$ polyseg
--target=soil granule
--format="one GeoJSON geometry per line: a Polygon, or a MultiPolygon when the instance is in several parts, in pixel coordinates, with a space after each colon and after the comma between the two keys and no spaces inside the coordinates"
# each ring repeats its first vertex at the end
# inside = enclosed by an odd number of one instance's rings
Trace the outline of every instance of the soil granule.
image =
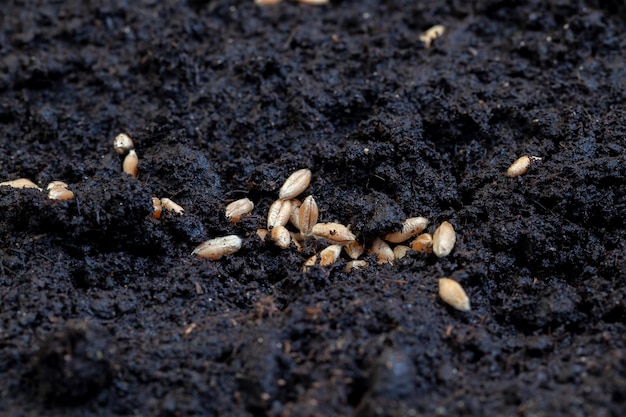
{"type": "Polygon", "coordinates": [[[54,180],[64,180],[77,197],[69,201],[50,201],[45,191],[0,187],[0,415],[5,416],[516,416],[626,416],[626,8],[622,1],[334,1],[318,8],[287,0],[273,6],[258,6],[252,1],[5,1],[0,12],[0,181],[29,177],[41,187],[54,180]],[[373,254],[361,256],[370,266],[347,273],[345,252],[335,265],[302,271],[303,262],[326,246],[315,239],[283,251],[255,233],[266,224],[266,213],[287,176],[301,167],[313,170],[312,183],[303,196],[313,194],[320,208],[320,221],[345,223],[365,243],[400,229],[402,220],[418,215],[430,219],[429,233],[446,220],[457,229],[457,245],[448,257],[415,253],[381,266],[373,254]],[[233,233],[245,239],[241,250],[215,262],[190,255],[203,240],[233,233]],[[437,294],[437,278],[455,278],[469,295],[472,311],[460,313],[443,303],[437,294]],[[113,152],[112,140],[121,131],[132,135],[140,161],[138,179],[121,172],[122,158],[113,152]],[[226,204],[245,196],[256,204],[252,214],[233,224],[223,215],[226,204]],[[152,218],[152,196],[172,198],[185,212],[152,218]],[[543,158],[519,178],[506,177],[507,166],[524,154],[543,158]],[[437,23],[447,30],[426,49],[420,34],[437,23]]]}

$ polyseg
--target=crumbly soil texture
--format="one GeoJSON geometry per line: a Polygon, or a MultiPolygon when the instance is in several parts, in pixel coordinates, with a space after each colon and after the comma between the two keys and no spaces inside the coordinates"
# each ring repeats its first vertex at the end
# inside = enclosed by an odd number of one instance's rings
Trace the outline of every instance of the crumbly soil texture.
{"type": "Polygon", "coordinates": [[[260,7],[251,0],[30,1],[5,1],[0,12],[0,181],[29,178],[45,190],[0,187],[0,416],[613,416],[626,415],[626,8],[622,1],[356,1],[334,1],[319,7],[288,1],[260,7]],[[375,239],[400,229],[405,217],[428,217],[428,233],[447,220],[457,229],[457,244],[447,258],[413,252],[386,265],[366,251],[367,267],[346,273],[346,253],[333,265],[301,270],[304,261],[327,246],[314,238],[284,250],[257,236],[285,178],[301,167],[313,171],[311,185],[300,198],[313,194],[320,208],[319,221],[345,223],[368,248],[375,239]],[[190,253],[204,240],[234,233],[244,239],[241,250],[219,260],[198,259],[190,253]],[[469,295],[471,312],[455,311],[437,296],[440,276],[457,280],[469,295]],[[122,172],[122,158],[113,152],[112,139],[123,131],[132,136],[139,159],[138,179],[122,172]],[[226,204],[245,196],[256,204],[251,214],[232,224],[223,214],[226,204]],[[170,198],[186,210],[152,219],[152,196],[170,198]],[[44,187],[52,180],[67,182],[75,200],[50,201],[44,187]],[[539,157],[522,177],[508,178],[506,168],[522,154],[539,157]],[[427,48],[419,36],[435,23],[446,31],[427,48]]]}

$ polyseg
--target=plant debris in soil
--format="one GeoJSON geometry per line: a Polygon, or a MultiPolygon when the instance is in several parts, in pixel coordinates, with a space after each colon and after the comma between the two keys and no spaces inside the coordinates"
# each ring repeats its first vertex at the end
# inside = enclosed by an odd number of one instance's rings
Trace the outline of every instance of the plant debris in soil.
{"type": "Polygon", "coordinates": [[[291,0],[262,6],[253,1],[163,0],[97,2],[29,0],[4,4],[0,19],[0,182],[26,177],[41,187],[56,180],[67,183],[75,198],[55,201],[39,190],[0,186],[0,415],[37,416],[213,415],[218,416],[406,416],[417,415],[624,416],[626,407],[626,8],[621,1],[333,1],[318,7],[291,0]],[[303,262],[326,246],[314,239],[284,250],[257,236],[285,178],[302,167],[313,172],[308,192],[316,198],[320,221],[347,224],[358,240],[367,243],[401,229],[403,220],[420,215],[429,219],[428,233],[445,220],[455,227],[457,244],[446,258],[411,251],[402,259],[379,265],[372,253],[361,256],[370,266],[346,272],[345,252],[333,265],[302,268],[303,262]],[[215,261],[189,255],[203,241],[228,234],[242,237],[241,250],[215,261]],[[457,311],[438,298],[438,280],[444,276],[460,283],[471,303],[471,311],[457,311]],[[113,151],[113,138],[124,132],[132,136],[139,161],[137,178],[122,172],[123,157],[113,151]],[[253,211],[234,224],[224,215],[227,204],[244,197],[255,203],[253,211]],[[183,214],[166,211],[153,219],[153,197],[169,198],[185,209],[183,214]],[[539,157],[522,176],[508,177],[506,169],[523,155],[539,157]],[[422,34],[437,24],[446,29],[426,45],[422,34]]]}

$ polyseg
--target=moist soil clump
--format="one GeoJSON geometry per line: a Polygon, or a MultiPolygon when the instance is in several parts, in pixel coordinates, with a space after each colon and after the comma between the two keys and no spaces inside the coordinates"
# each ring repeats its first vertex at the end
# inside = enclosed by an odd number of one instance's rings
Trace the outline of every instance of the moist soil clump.
{"type": "Polygon", "coordinates": [[[626,9],[620,1],[418,1],[338,1],[315,7],[288,0],[268,7],[242,1],[29,1],[5,3],[0,19],[0,182],[27,177],[45,190],[0,187],[0,415],[35,416],[215,415],[228,416],[592,415],[622,417],[626,411],[626,9]],[[302,167],[312,170],[312,182],[300,199],[313,194],[319,207],[319,221],[345,224],[368,249],[375,239],[400,230],[403,220],[420,215],[429,219],[428,233],[447,220],[456,229],[456,245],[447,257],[411,252],[383,265],[367,250],[361,257],[369,266],[347,272],[345,251],[334,265],[301,269],[304,262],[327,246],[314,238],[284,250],[257,235],[285,178],[302,167]],[[235,234],[244,239],[241,250],[216,261],[191,256],[193,249],[207,239],[235,234]],[[455,311],[437,296],[441,276],[459,281],[471,301],[470,312],[455,311]],[[122,172],[122,157],[113,151],[113,138],[124,131],[132,137],[139,160],[138,179],[122,172]],[[245,196],[255,203],[253,212],[234,224],[223,215],[226,205],[245,196]],[[74,200],[50,200],[44,187],[53,180],[66,181],[74,200]],[[170,198],[185,209],[183,215],[167,211],[153,219],[153,197],[170,198]],[[523,176],[508,178],[507,167],[524,154],[537,157],[523,176]],[[427,49],[419,35],[437,23],[447,28],[427,49]]]}

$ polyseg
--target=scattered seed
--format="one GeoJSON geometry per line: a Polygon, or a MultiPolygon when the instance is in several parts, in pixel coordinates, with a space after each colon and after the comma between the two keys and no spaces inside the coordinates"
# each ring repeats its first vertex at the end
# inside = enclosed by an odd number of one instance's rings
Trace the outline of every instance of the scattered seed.
{"type": "Polygon", "coordinates": [[[74,199],[75,195],[72,191],[62,187],[54,187],[50,189],[49,188],[48,197],[49,199],[62,201],[65,200],[70,200],[74,199]]]}
{"type": "Polygon", "coordinates": [[[48,195],[49,199],[56,200],[70,200],[75,198],[74,193],[67,189],[69,185],[64,182],[60,181],[53,181],[48,184],[46,188],[48,191],[48,195]]]}
{"type": "Polygon", "coordinates": [[[313,255],[305,261],[302,268],[303,272],[305,272],[307,271],[312,267],[316,265],[318,257],[317,255],[313,255]]]}
{"type": "Polygon", "coordinates": [[[68,184],[62,181],[52,181],[47,185],[46,190],[50,190],[54,188],[68,189],[68,184]]]}
{"type": "Polygon", "coordinates": [[[430,28],[424,32],[418,37],[420,41],[424,42],[425,48],[430,48],[433,41],[439,37],[442,36],[445,31],[445,27],[442,25],[435,25],[430,28]]]}
{"type": "Polygon", "coordinates": [[[440,258],[449,255],[453,248],[456,242],[456,234],[454,229],[452,225],[448,222],[444,221],[436,230],[433,235],[432,242],[432,249],[435,255],[440,258]]]}
{"type": "Polygon", "coordinates": [[[271,205],[268,213],[267,224],[268,229],[278,226],[285,226],[288,222],[291,215],[292,200],[284,200],[278,199],[271,205]]]}
{"type": "Polygon", "coordinates": [[[251,212],[254,208],[254,204],[251,200],[247,198],[243,198],[232,202],[226,206],[225,211],[225,216],[232,222],[238,222],[242,216],[251,212]]]}
{"type": "Polygon", "coordinates": [[[461,311],[470,311],[470,302],[468,297],[461,285],[457,281],[447,278],[439,278],[439,295],[442,300],[454,308],[461,311]]]}
{"type": "Polygon", "coordinates": [[[310,183],[311,179],[311,171],[308,169],[300,169],[289,176],[281,188],[279,192],[279,198],[282,200],[286,200],[291,199],[296,197],[300,194],[307,188],[310,183]]]}
{"type": "Polygon", "coordinates": [[[312,234],[313,227],[318,221],[319,210],[315,200],[312,195],[305,198],[305,199],[299,209],[298,220],[298,227],[303,235],[308,236],[312,234]]]}
{"type": "Polygon", "coordinates": [[[355,235],[350,232],[349,228],[341,224],[335,223],[316,223],[312,229],[312,234],[319,239],[324,239],[331,244],[346,245],[356,240],[355,235]]]}
{"type": "Polygon", "coordinates": [[[347,262],[345,269],[346,272],[351,272],[352,270],[365,268],[369,266],[369,264],[364,260],[354,260],[347,262]]]}
{"type": "Polygon", "coordinates": [[[153,207],[153,212],[152,217],[156,219],[160,218],[162,213],[162,204],[160,199],[156,197],[152,197],[153,207]]]}
{"type": "Polygon", "coordinates": [[[327,247],[320,252],[320,266],[325,266],[334,264],[339,258],[342,249],[342,245],[332,245],[327,247]]]}
{"type": "Polygon", "coordinates": [[[292,205],[291,212],[290,216],[289,221],[294,227],[299,228],[299,209],[302,203],[300,200],[296,199],[291,199],[292,205]]]}
{"type": "Polygon", "coordinates": [[[406,255],[411,249],[410,247],[403,245],[398,245],[393,248],[394,259],[400,259],[406,256],[406,255]]]}
{"type": "Polygon", "coordinates": [[[415,217],[406,219],[403,223],[401,231],[388,234],[383,239],[392,243],[398,243],[403,242],[418,234],[425,229],[428,224],[428,219],[421,217],[415,217]]]}
{"type": "Polygon", "coordinates": [[[217,260],[226,255],[232,254],[238,251],[242,245],[242,239],[234,234],[227,236],[211,239],[204,242],[194,249],[192,254],[202,258],[208,258],[213,260],[217,260]]]}
{"type": "Polygon", "coordinates": [[[19,179],[13,180],[0,183],[0,186],[9,186],[15,188],[34,188],[40,190],[38,191],[42,191],[42,189],[36,185],[36,184],[29,180],[25,178],[21,178],[19,179]]]}
{"type": "Polygon", "coordinates": [[[184,210],[182,207],[168,198],[161,198],[161,204],[163,209],[170,211],[172,211],[178,214],[183,214],[184,210]]]}
{"type": "Polygon", "coordinates": [[[542,160],[542,158],[534,156],[524,155],[516,160],[507,170],[507,176],[512,177],[516,177],[526,174],[532,162],[537,162],[542,160]]]}
{"type": "Polygon", "coordinates": [[[129,174],[137,179],[138,173],[138,166],[139,160],[137,155],[135,151],[131,149],[124,159],[123,164],[123,171],[128,174],[129,174]]]}
{"type": "Polygon", "coordinates": [[[378,258],[378,264],[392,263],[395,258],[394,252],[388,244],[380,238],[377,238],[373,241],[372,246],[371,253],[375,254],[378,258]]]}
{"type": "Polygon", "coordinates": [[[134,149],[134,144],[132,139],[126,133],[121,133],[115,137],[113,143],[114,152],[120,155],[124,155],[128,154],[130,150],[134,149]]]}
{"type": "Polygon", "coordinates": [[[365,246],[361,244],[357,241],[356,240],[344,246],[345,250],[349,257],[353,259],[354,260],[358,259],[364,252],[365,248],[365,246]]]}
{"type": "Polygon", "coordinates": [[[285,226],[279,225],[272,228],[270,233],[272,239],[276,245],[282,249],[287,249],[289,246],[291,241],[291,237],[290,233],[285,226]]]}
{"type": "Polygon", "coordinates": [[[411,243],[411,249],[419,253],[428,253],[432,252],[432,245],[433,247],[432,240],[433,240],[431,235],[427,233],[423,233],[425,234],[420,235],[414,240],[411,243]]]}

